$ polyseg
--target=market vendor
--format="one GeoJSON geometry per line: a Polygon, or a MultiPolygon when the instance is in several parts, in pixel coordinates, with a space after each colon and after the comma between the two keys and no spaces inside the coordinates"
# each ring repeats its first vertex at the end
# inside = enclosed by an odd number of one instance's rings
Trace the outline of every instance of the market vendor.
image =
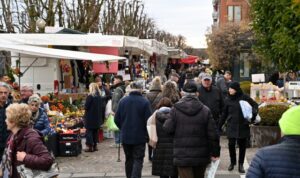
{"type": "Polygon", "coordinates": [[[32,113],[31,122],[31,126],[32,124],[33,128],[41,132],[43,135],[44,136],[48,135],[51,131],[49,120],[47,114],[44,109],[40,108],[42,101],[38,95],[34,94],[35,95],[30,96],[28,102],[28,106],[29,104],[32,113]]]}

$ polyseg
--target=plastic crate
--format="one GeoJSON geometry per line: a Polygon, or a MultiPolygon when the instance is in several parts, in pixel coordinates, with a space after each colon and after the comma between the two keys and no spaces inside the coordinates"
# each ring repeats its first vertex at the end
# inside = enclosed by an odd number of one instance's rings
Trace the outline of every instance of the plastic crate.
{"type": "Polygon", "coordinates": [[[81,153],[82,149],[81,139],[77,141],[60,142],[59,143],[59,156],[77,156],[81,153]]]}

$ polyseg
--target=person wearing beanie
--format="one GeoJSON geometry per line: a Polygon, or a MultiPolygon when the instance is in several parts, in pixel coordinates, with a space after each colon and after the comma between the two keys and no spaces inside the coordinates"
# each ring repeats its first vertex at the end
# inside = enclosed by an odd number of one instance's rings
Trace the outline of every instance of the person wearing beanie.
{"type": "Polygon", "coordinates": [[[244,94],[238,82],[231,82],[229,85],[228,96],[224,102],[224,106],[222,114],[219,125],[219,130],[221,130],[225,122],[227,121],[226,133],[228,138],[228,144],[231,162],[228,168],[229,171],[232,171],[237,162],[236,157],[236,142],[239,146],[239,152],[238,169],[240,173],[245,173],[244,167],[243,167],[246,151],[247,144],[247,140],[250,136],[250,131],[249,122],[243,116],[242,110],[239,101],[243,100],[249,103],[252,107],[253,112],[253,116],[252,120],[254,120],[257,114],[258,110],[258,104],[251,98],[248,95],[244,94]]]}
{"type": "MultiPolygon", "coordinates": [[[[151,105],[152,112],[154,112],[156,108],[156,106],[159,102],[162,97],[161,92],[162,94],[162,85],[161,78],[157,76],[152,81],[151,85],[150,90],[146,95],[146,97],[149,101],[151,105]]],[[[148,147],[148,156],[149,161],[152,161],[153,150],[151,146],[149,144],[148,147]]]]}
{"type": "Polygon", "coordinates": [[[296,178],[300,177],[300,115],[300,106],[296,106],[291,108],[284,113],[279,121],[279,125],[283,136],[278,144],[277,144],[259,149],[252,160],[246,176],[246,178],[270,178],[268,177],[277,178],[296,178]]]}
{"type": "Polygon", "coordinates": [[[206,168],[211,161],[219,159],[220,153],[219,136],[217,132],[217,128],[215,122],[209,109],[199,101],[197,84],[193,80],[189,80],[183,87],[183,92],[184,96],[175,104],[170,112],[170,118],[166,120],[163,126],[164,131],[174,136],[173,155],[173,162],[174,166],[177,166],[179,176],[185,178],[204,178],[206,168]]]}

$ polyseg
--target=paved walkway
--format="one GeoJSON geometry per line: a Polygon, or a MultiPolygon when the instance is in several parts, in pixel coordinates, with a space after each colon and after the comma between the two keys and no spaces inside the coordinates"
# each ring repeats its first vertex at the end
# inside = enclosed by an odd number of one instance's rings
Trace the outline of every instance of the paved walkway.
{"type": "MultiPolygon", "coordinates": [[[[60,170],[61,173],[59,177],[87,177],[91,178],[96,177],[113,177],[115,178],[120,177],[125,177],[125,171],[124,164],[125,160],[122,148],[120,152],[121,158],[121,162],[117,162],[118,148],[110,148],[110,146],[113,142],[113,139],[107,139],[99,144],[99,151],[91,153],[87,153],[83,152],[79,156],[75,157],[59,157],[56,159],[59,164],[60,170]]],[[[222,148],[221,153],[221,159],[219,167],[217,173],[216,177],[220,177],[224,178],[226,177],[235,178],[235,177],[239,178],[241,177],[237,171],[237,166],[233,172],[226,171],[230,161],[227,143],[227,139],[222,136],[221,143],[222,148]]],[[[151,176],[151,171],[152,167],[151,162],[148,161],[147,153],[144,160],[143,177],[148,178],[155,176],[151,176]]],[[[257,149],[255,148],[247,149],[246,155],[246,159],[245,168],[248,169],[248,164],[252,159],[257,149]]]]}

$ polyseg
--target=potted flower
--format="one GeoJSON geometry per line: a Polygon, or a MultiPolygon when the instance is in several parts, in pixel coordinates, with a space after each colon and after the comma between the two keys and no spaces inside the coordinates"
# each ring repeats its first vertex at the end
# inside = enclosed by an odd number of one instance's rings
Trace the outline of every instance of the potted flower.
{"type": "Polygon", "coordinates": [[[289,107],[288,105],[282,104],[270,104],[259,108],[259,114],[261,118],[261,122],[257,125],[251,126],[250,129],[252,140],[252,146],[262,147],[270,145],[275,144],[277,143],[281,136],[280,127],[279,129],[278,122],[282,115],[289,107]]]}

